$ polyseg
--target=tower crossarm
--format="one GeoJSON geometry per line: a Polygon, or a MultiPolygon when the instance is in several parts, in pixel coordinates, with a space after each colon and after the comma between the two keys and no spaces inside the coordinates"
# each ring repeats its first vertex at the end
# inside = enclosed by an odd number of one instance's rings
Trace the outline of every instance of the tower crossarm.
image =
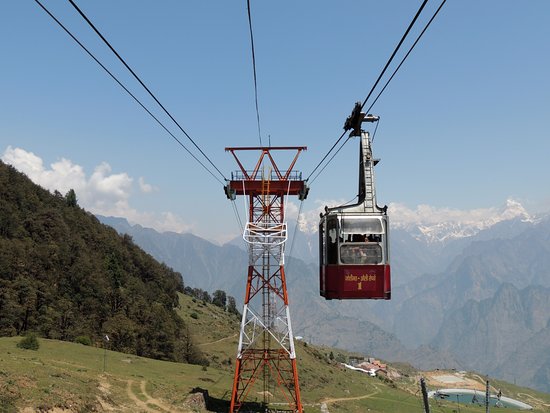
{"type": "Polygon", "coordinates": [[[231,178],[225,188],[227,196],[246,195],[250,195],[261,194],[264,190],[262,183],[266,178],[270,180],[269,191],[269,195],[275,195],[279,196],[286,195],[303,196],[303,200],[307,195],[307,190],[305,182],[302,178],[301,173],[293,169],[301,152],[308,149],[304,146],[299,146],[295,147],[228,147],[224,149],[231,153],[237,163],[239,169],[231,174],[231,178]],[[273,153],[279,151],[295,151],[294,156],[286,169],[281,169],[273,157],[273,153]],[[259,152],[260,156],[253,169],[246,169],[238,155],[242,152],[249,152],[254,151],[259,152]],[[261,171],[262,166],[269,166],[271,172],[268,177],[262,176],[261,171]]]}

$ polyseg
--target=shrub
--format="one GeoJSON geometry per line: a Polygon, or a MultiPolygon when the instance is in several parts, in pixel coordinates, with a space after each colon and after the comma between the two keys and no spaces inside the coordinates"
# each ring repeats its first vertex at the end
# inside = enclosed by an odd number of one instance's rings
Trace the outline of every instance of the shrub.
{"type": "Polygon", "coordinates": [[[190,317],[194,319],[198,319],[198,314],[195,312],[194,312],[190,314],[190,317]]]}
{"type": "Polygon", "coordinates": [[[31,350],[38,350],[39,346],[38,338],[37,338],[36,334],[32,333],[30,333],[23,337],[17,345],[18,348],[26,349],[31,350]]]}
{"type": "Polygon", "coordinates": [[[75,342],[83,345],[88,346],[92,345],[92,343],[91,339],[87,336],[79,336],[75,338],[75,342]]]}

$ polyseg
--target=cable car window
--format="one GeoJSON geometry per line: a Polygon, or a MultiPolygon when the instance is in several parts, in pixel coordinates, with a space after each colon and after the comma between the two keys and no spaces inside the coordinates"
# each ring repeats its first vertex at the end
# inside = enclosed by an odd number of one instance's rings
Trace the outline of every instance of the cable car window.
{"type": "Polygon", "coordinates": [[[319,226],[319,253],[320,265],[323,266],[325,262],[326,258],[325,259],[326,243],[326,239],[324,235],[325,228],[324,224],[324,220],[319,226]]]}
{"type": "Polygon", "coordinates": [[[349,234],[383,234],[384,230],[380,218],[362,217],[363,218],[355,217],[350,218],[346,217],[341,220],[342,229],[342,233],[349,234]]]}
{"type": "Polygon", "coordinates": [[[326,233],[327,241],[327,264],[338,264],[338,221],[335,216],[333,219],[332,217],[328,219],[327,226],[327,235],[326,233]]]}
{"type": "Polygon", "coordinates": [[[382,261],[382,247],[378,244],[370,244],[364,243],[360,244],[350,243],[345,243],[340,248],[340,259],[343,264],[380,264],[382,261]]]}

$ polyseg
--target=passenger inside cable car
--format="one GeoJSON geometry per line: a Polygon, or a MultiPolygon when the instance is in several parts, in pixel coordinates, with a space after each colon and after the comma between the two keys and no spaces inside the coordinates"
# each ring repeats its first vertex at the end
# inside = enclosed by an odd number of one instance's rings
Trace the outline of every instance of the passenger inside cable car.
{"type": "Polygon", "coordinates": [[[390,299],[390,275],[389,254],[387,232],[388,223],[387,216],[383,214],[371,215],[330,212],[322,217],[319,230],[320,240],[320,261],[321,295],[328,299],[366,298],[385,299],[390,299]]]}

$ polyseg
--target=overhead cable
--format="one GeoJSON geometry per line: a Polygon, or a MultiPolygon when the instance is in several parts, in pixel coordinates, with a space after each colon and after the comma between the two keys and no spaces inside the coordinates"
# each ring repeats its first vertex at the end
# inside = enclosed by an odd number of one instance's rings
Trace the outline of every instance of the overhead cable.
{"type": "Polygon", "coordinates": [[[61,23],[39,0],[34,1],[60,26],[83,50],[127,93],[162,127],[165,131],[205,169],[209,173],[220,183],[225,184],[200,160],[165,126],[136,96],[108,69],[61,23]]]}
{"type": "Polygon", "coordinates": [[[247,6],[249,29],[250,36],[253,70],[254,89],[255,95],[255,104],[256,114],[257,120],[258,134],[260,145],[262,148],[262,143],[260,121],[258,99],[257,76],[256,69],[255,50],[252,23],[251,13],[250,0],[247,0],[247,6]]]}
{"type": "Polygon", "coordinates": [[[203,151],[177,121],[165,107],[157,98],[128,64],[126,62],[108,41],[99,31],[95,26],[76,4],[73,0],[68,0],[81,16],[109,48],[127,69],[162,109],[166,114],[177,126],[180,130],[191,142],[195,147],[221,176],[224,180],[226,179],[222,172],[218,168],[203,151]]]}
{"type": "MultiPolygon", "coordinates": [[[[299,225],[299,221],[303,206],[304,200],[301,200],[297,217],[291,244],[290,250],[288,256],[292,257],[293,250],[297,233],[297,230],[299,225]]],[[[291,264],[290,260],[287,266],[287,272],[290,272],[290,262],[291,264]]]]}
{"type": "Polygon", "coordinates": [[[380,123],[380,116],[378,120],[376,123],[376,125],[373,133],[371,142],[374,143],[374,142],[378,128],[378,127],[380,123]]]}
{"type": "Polygon", "coordinates": [[[312,171],[306,179],[307,182],[309,179],[313,174],[320,166],[323,162],[330,154],[332,151],[338,144],[344,136],[345,135],[347,131],[344,131],[341,135],[324,156],[321,160],[312,171]]]}
{"type": "Polygon", "coordinates": [[[371,89],[369,93],[363,102],[361,109],[363,109],[381,79],[385,73],[388,67],[399,50],[404,41],[405,40],[428,1],[429,0],[424,0],[402,37],[383,69],[378,78],[371,89]]]}
{"type": "MultiPolygon", "coordinates": [[[[361,106],[361,110],[365,106],[368,100],[376,88],[378,84],[396,55],[400,48],[428,1],[429,0],[424,0],[411,22],[402,37],[377,79],[361,106]]],[[[343,131],[345,132],[341,135],[324,156],[309,175],[306,180],[308,180],[322,164],[342,139],[347,131],[343,131]]],[[[313,182],[332,160],[336,154],[340,151],[345,144],[345,142],[338,150],[329,160],[315,177],[312,181],[313,182]]]]}
{"type": "Polygon", "coordinates": [[[375,99],[369,107],[365,112],[369,113],[373,107],[394,77],[401,67],[410,54],[433,21],[447,0],[443,0],[442,2],[431,18],[426,25],[415,41],[401,61],[381,90],[375,99]]]}
{"type": "MultiPolygon", "coordinates": [[[[440,11],[447,0],[443,0],[442,2],[419,35],[390,77],[381,90],[378,94],[373,102],[365,112],[365,113],[369,113],[382,94],[408,57],[411,53],[431,24],[440,11]]],[[[346,141],[330,159],[311,181],[310,184],[317,179],[320,174],[328,165],[343,147],[347,141],[346,141]]],[[[321,161],[316,168],[317,169],[318,167],[343,137],[343,134],[336,142],[326,155],[321,161]]],[[[374,129],[372,140],[374,141],[376,134],[378,128],[379,122],[376,122],[375,131],[374,129]]],[[[390,60],[393,59],[393,55],[390,60]]],[[[310,176],[313,174],[314,170],[310,176]]],[[[365,103],[368,98],[365,100],[365,103]]]]}
{"type": "MultiPolygon", "coordinates": [[[[348,137],[331,157],[323,167],[315,176],[311,181],[310,184],[311,185],[326,168],[332,161],[350,139],[351,138],[349,135],[348,137]]],[[[342,137],[337,141],[338,142],[340,141],[342,137]]],[[[309,181],[309,176],[308,179],[309,181]]]]}
{"type": "Polygon", "coordinates": [[[241,233],[244,233],[244,227],[237,207],[235,203],[235,200],[231,200],[231,202],[233,209],[234,214],[237,221],[238,226],[241,231],[241,233]]]}

